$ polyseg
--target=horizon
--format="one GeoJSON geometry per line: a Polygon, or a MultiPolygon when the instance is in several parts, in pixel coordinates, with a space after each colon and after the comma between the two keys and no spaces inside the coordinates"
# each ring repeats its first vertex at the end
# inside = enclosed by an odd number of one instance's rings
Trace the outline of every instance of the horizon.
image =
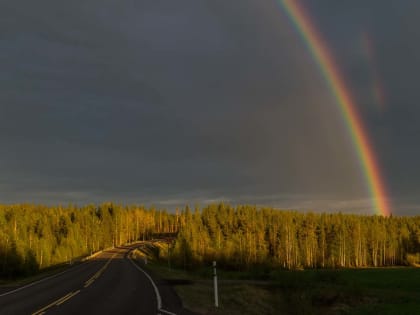
{"type": "Polygon", "coordinates": [[[335,209],[323,209],[325,210],[311,209],[281,208],[274,206],[260,204],[230,203],[223,200],[201,204],[195,204],[187,203],[183,205],[178,205],[171,207],[167,207],[163,204],[160,205],[152,203],[151,204],[115,202],[109,200],[96,203],[66,203],[50,204],[24,202],[20,203],[4,203],[0,204],[0,207],[11,207],[28,206],[36,208],[41,207],[45,207],[52,210],[59,208],[67,209],[74,206],[77,209],[84,209],[91,206],[98,207],[105,205],[110,204],[116,207],[131,208],[141,208],[145,210],[155,210],[159,212],[162,211],[172,215],[178,213],[183,213],[188,208],[192,213],[196,210],[201,211],[210,207],[222,205],[229,207],[235,210],[244,207],[249,207],[254,208],[258,211],[265,209],[270,209],[275,211],[296,213],[321,215],[324,214],[339,214],[353,216],[365,216],[370,217],[375,216],[388,218],[389,217],[418,217],[420,214],[395,214],[391,212],[389,215],[385,216],[383,214],[373,213],[369,213],[369,211],[357,211],[346,209],[339,210],[335,209]]]}
{"type": "Polygon", "coordinates": [[[416,215],[420,213],[419,178],[420,148],[415,140],[420,128],[420,108],[416,104],[419,92],[416,83],[420,46],[415,40],[419,24],[420,3],[387,4],[379,0],[328,5],[307,0],[291,1],[207,0],[200,2],[185,0],[175,3],[122,1],[115,3],[73,1],[59,4],[52,0],[43,0],[36,3],[17,4],[11,1],[0,2],[0,38],[3,92],[0,96],[0,116],[2,151],[0,159],[0,204],[98,204],[112,199],[117,203],[155,205],[175,212],[175,207],[224,201],[233,204],[248,204],[301,211],[354,213],[371,215],[386,209],[389,202],[392,215],[416,215]]]}

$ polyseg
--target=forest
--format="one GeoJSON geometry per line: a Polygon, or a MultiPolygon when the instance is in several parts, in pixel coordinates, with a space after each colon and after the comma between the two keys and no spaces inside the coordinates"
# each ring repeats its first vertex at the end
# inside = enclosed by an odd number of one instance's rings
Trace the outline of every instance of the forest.
{"type": "Polygon", "coordinates": [[[221,267],[233,270],[245,270],[259,266],[268,268],[297,269],[326,268],[357,268],[420,264],[420,216],[404,217],[395,216],[359,215],[336,213],[319,213],[279,210],[246,205],[234,206],[221,203],[191,210],[188,206],[174,213],[142,206],[121,206],[110,202],[97,205],[54,207],[26,204],[0,206],[0,278],[7,279],[30,275],[49,267],[74,261],[99,250],[132,242],[150,240],[167,235],[168,247],[161,247],[158,256],[164,259],[170,259],[173,264],[186,269],[193,269],[216,260],[221,267]]]}

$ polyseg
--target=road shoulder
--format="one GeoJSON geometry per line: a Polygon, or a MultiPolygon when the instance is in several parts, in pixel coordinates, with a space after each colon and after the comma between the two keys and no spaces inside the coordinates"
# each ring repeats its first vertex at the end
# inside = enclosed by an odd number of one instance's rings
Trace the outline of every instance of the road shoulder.
{"type": "Polygon", "coordinates": [[[157,288],[159,292],[161,299],[162,307],[160,311],[163,314],[173,315],[171,314],[180,315],[199,315],[189,310],[184,307],[182,301],[172,286],[170,282],[162,278],[145,265],[144,261],[140,259],[131,259],[135,264],[150,276],[157,288]]]}

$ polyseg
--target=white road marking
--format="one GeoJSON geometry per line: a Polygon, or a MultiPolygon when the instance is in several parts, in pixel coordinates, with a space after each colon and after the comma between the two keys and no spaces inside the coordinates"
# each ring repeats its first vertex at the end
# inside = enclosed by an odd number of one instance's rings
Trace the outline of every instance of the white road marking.
{"type": "Polygon", "coordinates": [[[158,311],[165,313],[169,315],[177,315],[174,313],[170,312],[163,309],[161,309],[158,311]]]}
{"type": "MultiPolygon", "coordinates": [[[[45,312],[47,310],[53,306],[58,306],[62,304],[70,299],[79,293],[80,293],[81,289],[77,290],[78,291],[68,293],[68,294],[58,299],[37,311],[31,314],[34,315],[43,315],[45,312]]],[[[116,256],[116,252],[100,270],[95,273],[90,279],[85,282],[85,288],[91,284],[103,273],[110,263],[112,259],[116,256]]],[[[9,294],[32,285],[36,283],[32,283],[32,284],[25,287],[20,288],[16,290],[7,292],[7,294],[9,294]]],[[[42,279],[42,281],[46,280],[47,279],[54,277],[53,276],[51,277],[42,279]]],[[[63,273],[67,271],[62,272],[63,273]]],[[[55,275],[56,276],[59,274],[55,275]]]]}
{"type": "Polygon", "coordinates": [[[135,263],[132,258],[129,257],[130,262],[149,279],[154,289],[157,300],[157,308],[159,312],[162,312],[169,315],[175,315],[177,314],[162,309],[162,300],[158,289],[155,283],[149,274],[146,272],[135,263]]]}
{"type": "Polygon", "coordinates": [[[18,288],[4,293],[2,294],[0,294],[0,298],[1,297],[17,292],[35,285],[45,281],[61,275],[68,272],[73,270],[76,268],[83,266],[84,265],[83,263],[79,265],[63,271],[61,272],[50,276],[37,281],[33,282],[29,284],[18,288]]]}
{"type": "MultiPolygon", "coordinates": [[[[43,278],[37,281],[32,282],[26,285],[10,291],[0,294],[0,297],[2,297],[25,289],[40,283],[58,276],[70,271],[71,271],[82,266],[84,266],[84,260],[82,263],[78,265],[65,270],[59,273],[43,278]]],[[[104,250],[103,250],[96,253],[91,256],[89,256],[89,259],[93,258],[106,251],[107,250],[113,249],[114,248],[109,248],[104,250]]],[[[115,257],[115,253],[112,258],[115,257]]]]}
{"type": "Polygon", "coordinates": [[[141,268],[135,263],[134,262],[130,257],[129,259],[134,266],[139,270],[148,278],[152,285],[154,289],[157,300],[157,306],[158,310],[160,310],[162,305],[161,297],[158,289],[152,278],[151,278],[149,274],[148,274],[141,268]]]}

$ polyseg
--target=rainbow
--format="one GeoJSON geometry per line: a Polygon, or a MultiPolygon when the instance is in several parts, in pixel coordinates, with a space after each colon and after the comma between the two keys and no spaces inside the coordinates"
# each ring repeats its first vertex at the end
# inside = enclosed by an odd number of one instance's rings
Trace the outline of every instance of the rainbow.
{"type": "Polygon", "coordinates": [[[375,54],[372,41],[368,32],[362,32],[361,41],[361,45],[368,63],[371,76],[372,84],[372,93],[379,110],[384,110],[385,106],[386,99],[386,95],[376,67],[375,54]]]}
{"type": "Polygon", "coordinates": [[[358,113],[354,102],[351,97],[350,93],[346,87],[344,79],[340,73],[328,48],[302,5],[296,0],[276,0],[287,14],[289,18],[296,28],[311,53],[337,102],[350,134],[353,143],[357,152],[364,176],[367,182],[367,186],[372,199],[372,205],[376,213],[382,215],[386,216],[390,215],[390,204],[387,200],[387,195],[385,187],[385,183],[382,177],[374,151],[370,143],[369,138],[362,121],[358,113]]]}

